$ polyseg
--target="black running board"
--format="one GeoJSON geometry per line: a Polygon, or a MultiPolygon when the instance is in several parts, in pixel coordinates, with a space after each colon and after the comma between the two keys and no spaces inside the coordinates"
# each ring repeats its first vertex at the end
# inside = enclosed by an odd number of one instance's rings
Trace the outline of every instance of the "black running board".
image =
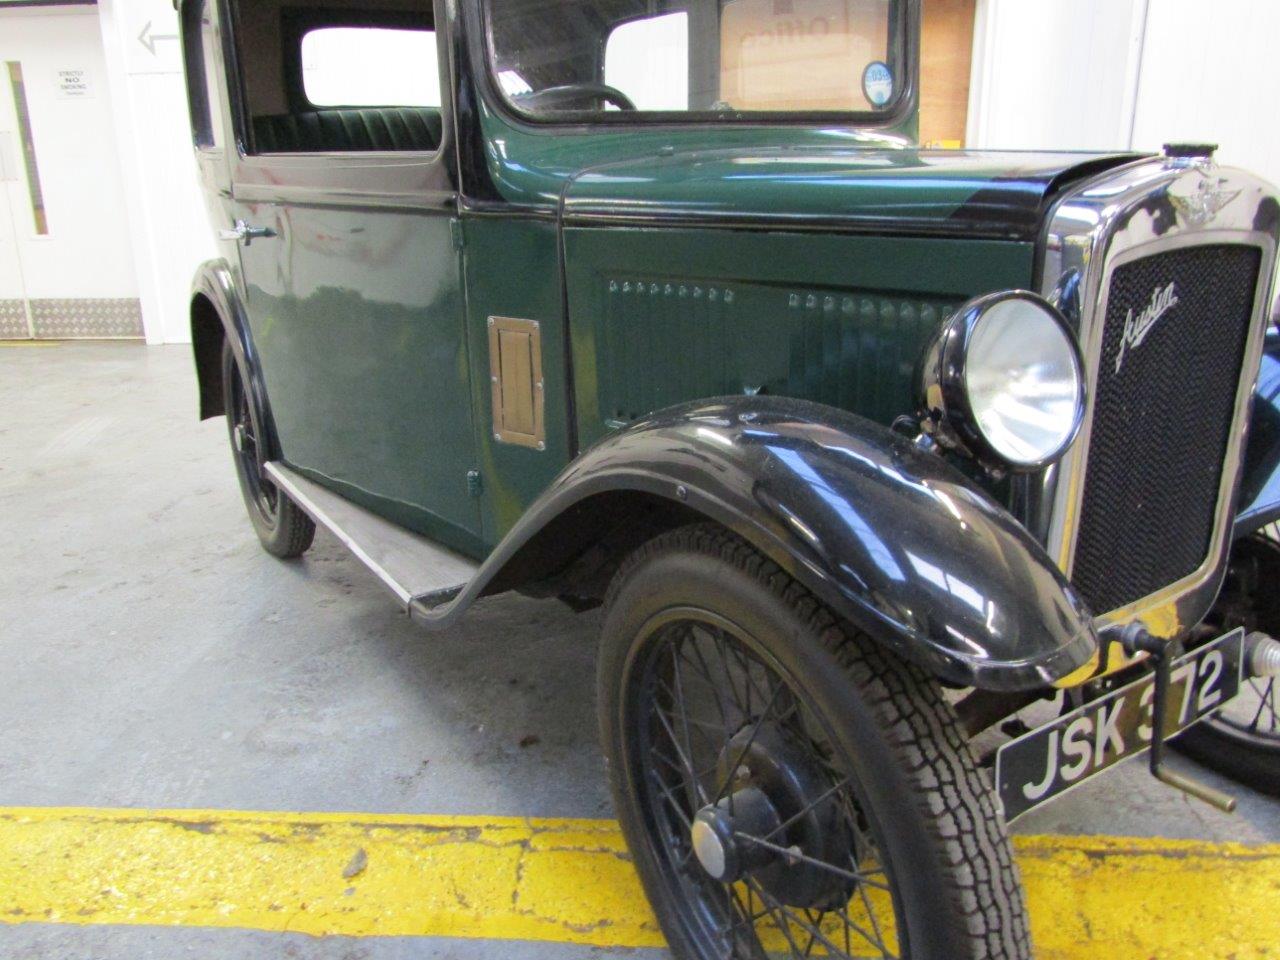
{"type": "Polygon", "coordinates": [[[277,461],[265,464],[265,470],[275,484],[319,525],[329,530],[389,588],[409,613],[438,606],[454,599],[474,576],[479,567],[475,562],[424,537],[406,530],[357,505],[277,461]]]}

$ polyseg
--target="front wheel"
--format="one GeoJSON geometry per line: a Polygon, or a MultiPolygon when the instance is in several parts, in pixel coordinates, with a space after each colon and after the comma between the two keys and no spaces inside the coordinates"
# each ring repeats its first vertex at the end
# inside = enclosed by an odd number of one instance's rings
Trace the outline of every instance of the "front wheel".
{"type": "Polygon", "coordinates": [[[956,721],[936,684],[916,668],[891,657],[843,624],[776,566],[719,526],[697,525],[664,534],[640,549],[615,576],[607,601],[597,679],[601,729],[617,811],[639,873],[674,955],[685,960],[777,957],[910,957],[914,960],[1030,960],[1032,955],[1023,898],[1005,827],[956,721]]]}
{"type": "Polygon", "coordinates": [[[221,361],[224,406],[235,467],[247,511],[262,545],[272,555],[286,559],[298,557],[310,547],[315,535],[315,523],[264,475],[262,468],[263,457],[260,449],[263,433],[253,410],[251,395],[229,343],[224,340],[221,361]]]}

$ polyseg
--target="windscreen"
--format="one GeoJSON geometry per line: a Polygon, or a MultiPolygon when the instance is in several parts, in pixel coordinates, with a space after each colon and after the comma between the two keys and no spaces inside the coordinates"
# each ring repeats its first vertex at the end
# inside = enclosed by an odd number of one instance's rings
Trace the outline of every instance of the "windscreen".
{"type": "Polygon", "coordinates": [[[586,113],[617,122],[650,114],[713,114],[725,118],[786,114],[880,115],[892,111],[908,85],[902,74],[901,3],[889,0],[488,0],[493,69],[499,86],[512,105],[523,112],[545,117],[586,113]]]}

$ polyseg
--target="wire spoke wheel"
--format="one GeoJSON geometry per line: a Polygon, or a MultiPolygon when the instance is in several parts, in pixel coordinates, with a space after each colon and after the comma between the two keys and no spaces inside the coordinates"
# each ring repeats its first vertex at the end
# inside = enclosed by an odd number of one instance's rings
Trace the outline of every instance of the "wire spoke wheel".
{"type": "Polygon", "coordinates": [[[1022,892],[1002,818],[968,748],[959,722],[936,682],[837,618],[783,571],[731,532],[708,522],[668,530],[634,551],[615,575],[606,598],[599,657],[597,703],[615,807],[642,882],[676,960],[715,960],[825,957],[930,960],[1032,960],[1022,892]]]}
{"type": "Polygon", "coordinates": [[[1250,678],[1240,696],[1213,718],[1217,723],[1239,730],[1254,737],[1275,740],[1280,746],[1280,716],[1277,712],[1276,678],[1250,678]]]}
{"type": "MultiPolygon", "coordinates": [[[[1274,524],[1254,536],[1240,541],[1234,548],[1227,580],[1210,620],[1222,631],[1242,625],[1249,631],[1260,630],[1273,636],[1280,636],[1280,526],[1274,524]]],[[[1277,712],[1277,686],[1275,678],[1247,678],[1239,696],[1207,720],[1210,725],[1245,738],[1261,747],[1272,746],[1280,763],[1280,716],[1277,712]]]]}
{"type": "Polygon", "coordinates": [[[224,342],[222,352],[222,380],[223,404],[237,477],[249,516],[259,540],[268,552],[283,559],[298,557],[308,549],[315,535],[315,526],[312,520],[272,482],[263,474],[263,464],[270,456],[270,448],[262,432],[265,417],[255,405],[255,398],[247,389],[245,375],[228,342],[224,342]]]}
{"type": "MultiPolygon", "coordinates": [[[[1273,524],[1257,535],[1237,546],[1226,598],[1229,605],[1223,616],[1242,623],[1250,630],[1261,630],[1273,636],[1280,636],[1280,524],[1273,524]]],[[[1249,678],[1239,697],[1213,717],[1210,722],[1241,733],[1261,742],[1272,741],[1280,754],[1280,716],[1277,712],[1277,687],[1276,678],[1249,678]]]]}
{"type": "Polygon", "coordinates": [[[632,704],[639,733],[634,758],[643,778],[643,797],[659,855],[685,890],[687,907],[726,955],[758,957],[901,957],[893,884],[854,782],[830,732],[804,694],[730,625],[707,613],[688,612],[657,629],[650,639],[632,704]]]}
{"type": "MultiPolygon", "coordinates": [[[[1274,677],[1247,677],[1237,697],[1179,738],[1178,747],[1204,764],[1265,792],[1280,795],[1280,685],[1274,677]]],[[[1280,525],[1274,524],[1234,544],[1228,573],[1217,602],[1207,621],[1215,635],[1242,625],[1248,633],[1255,630],[1280,637],[1280,525]]]]}
{"type": "Polygon", "coordinates": [[[238,470],[247,488],[248,497],[259,512],[263,521],[271,525],[275,524],[278,511],[279,495],[277,487],[262,475],[258,433],[255,427],[243,378],[236,367],[228,387],[232,403],[229,412],[231,437],[238,470]]]}

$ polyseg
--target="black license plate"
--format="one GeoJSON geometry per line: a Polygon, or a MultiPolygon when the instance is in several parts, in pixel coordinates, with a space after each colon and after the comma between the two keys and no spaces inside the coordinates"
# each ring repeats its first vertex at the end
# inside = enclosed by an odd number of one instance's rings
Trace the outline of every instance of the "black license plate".
{"type": "MultiPolygon", "coordinates": [[[[1152,736],[1154,675],[1148,675],[1001,746],[996,755],[995,778],[1007,820],[1013,818],[1075,786],[1120,761],[1148,750],[1152,736]]],[[[1244,629],[1236,629],[1178,658],[1172,663],[1165,729],[1171,733],[1189,726],[1231,701],[1240,691],[1244,629]]]]}

